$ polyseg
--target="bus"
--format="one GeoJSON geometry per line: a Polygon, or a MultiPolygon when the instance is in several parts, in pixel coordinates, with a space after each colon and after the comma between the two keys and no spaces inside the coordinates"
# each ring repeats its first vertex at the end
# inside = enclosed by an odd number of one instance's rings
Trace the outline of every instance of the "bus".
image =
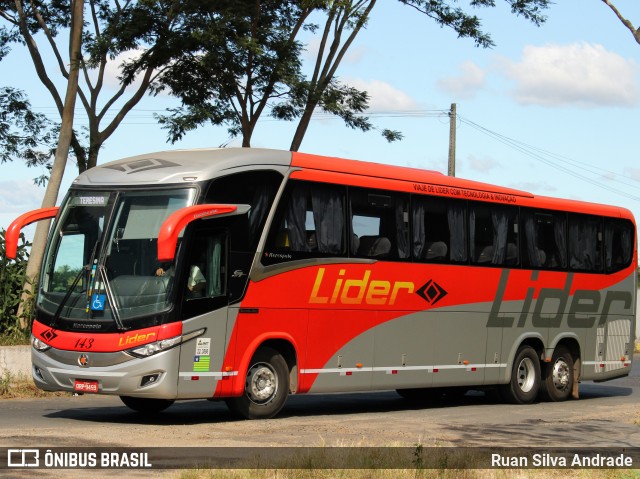
{"type": "Polygon", "coordinates": [[[438,172],[270,149],[230,148],[157,152],[95,166],[75,179],[60,207],[35,210],[16,219],[7,232],[7,256],[14,256],[19,233],[24,225],[55,216],[37,287],[36,310],[32,330],[32,371],[35,384],[43,390],[118,395],[129,409],[149,414],[160,412],[177,400],[203,398],[225,401],[233,413],[249,419],[273,417],[282,409],[289,394],[395,390],[406,399],[426,399],[447,391],[497,389],[508,402],[525,404],[540,400],[559,401],[578,397],[581,380],[604,381],[628,375],[632,365],[635,330],[637,243],[634,217],[624,208],[540,196],[522,191],[442,175],[438,172]]]}

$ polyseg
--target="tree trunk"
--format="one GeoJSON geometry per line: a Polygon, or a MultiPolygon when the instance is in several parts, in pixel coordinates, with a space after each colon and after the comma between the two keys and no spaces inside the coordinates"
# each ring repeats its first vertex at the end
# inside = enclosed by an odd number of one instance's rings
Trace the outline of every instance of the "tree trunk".
{"type": "Polygon", "coordinates": [[[314,109],[318,102],[316,101],[307,100],[307,105],[301,117],[297,127],[290,147],[290,151],[297,152],[301,145],[303,139],[305,135],[312,117],[314,109]]]}
{"type": "MultiPolygon", "coordinates": [[[[80,66],[84,0],[73,0],[72,9],[72,25],[70,35],[70,69],[62,118],[62,123],[52,169],[50,177],[41,207],[51,207],[55,205],[65,169],[72,138],[75,103],[78,87],[78,78],[80,66]]],[[[29,325],[29,320],[23,316],[25,301],[29,301],[43,259],[50,222],[46,221],[37,225],[26,272],[27,280],[18,314],[21,328],[26,329],[29,325]]]]}

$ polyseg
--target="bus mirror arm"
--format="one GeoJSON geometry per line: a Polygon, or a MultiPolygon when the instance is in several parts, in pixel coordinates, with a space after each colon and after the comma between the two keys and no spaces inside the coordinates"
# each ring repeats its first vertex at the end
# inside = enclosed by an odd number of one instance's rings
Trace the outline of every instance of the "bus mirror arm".
{"type": "Polygon", "coordinates": [[[175,252],[179,234],[191,222],[202,219],[208,219],[217,216],[231,215],[237,213],[244,213],[249,209],[244,205],[214,204],[201,204],[180,209],[176,211],[165,220],[160,228],[158,236],[158,261],[162,262],[173,261],[175,257],[175,252]]]}
{"type": "Polygon", "coordinates": [[[42,208],[30,211],[20,216],[11,223],[6,232],[5,238],[6,242],[5,250],[7,259],[15,259],[17,255],[17,249],[18,241],[22,228],[32,223],[45,219],[53,218],[58,214],[59,207],[50,207],[46,208],[42,208]]]}

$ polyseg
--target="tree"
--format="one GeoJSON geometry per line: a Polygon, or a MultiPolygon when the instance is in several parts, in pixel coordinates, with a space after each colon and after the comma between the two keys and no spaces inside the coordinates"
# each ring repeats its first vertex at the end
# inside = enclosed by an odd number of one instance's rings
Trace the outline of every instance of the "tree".
{"type": "MultiPolygon", "coordinates": [[[[355,38],[366,24],[377,0],[330,0],[300,1],[247,0],[231,2],[223,1],[198,3],[196,8],[184,8],[179,18],[184,30],[203,42],[196,44],[181,58],[175,58],[173,67],[158,82],[182,100],[182,106],[169,111],[169,115],[159,116],[160,122],[168,129],[170,141],[174,142],[182,138],[187,132],[207,123],[227,126],[231,137],[242,135],[243,146],[249,146],[258,120],[266,110],[274,118],[299,122],[289,149],[297,150],[300,146],[314,111],[318,109],[338,116],[350,127],[366,131],[375,128],[365,115],[369,99],[368,94],[339,81],[336,75],[340,64],[355,38]],[[303,48],[299,35],[304,31],[320,32],[320,47],[309,79],[303,72],[300,54],[303,48]],[[324,16],[323,28],[307,22],[313,12],[324,16]]],[[[455,5],[455,0],[399,0],[402,4],[410,6],[436,21],[439,25],[451,27],[462,37],[472,38],[481,48],[494,46],[490,36],[482,30],[480,20],[455,5]]],[[[513,13],[540,25],[546,18],[540,13],[549,6],[549,0],[506,0],[513,13]]],[[[470,7],[495,7],[495,0],[469,0],[470,7]]],[[[398,131],[383,130],[382,135],[390,141],[402,138],[398,131]]]]}
{"type": "MultiPolygon", "coordinates": [[[[162,18],[153,20],[165,26],[152,34],[135,35],[136,41],[132,41],[132,31],[122,27],[123,23],[135,27],[135,33],[144,29],[150,21],[137,17],[134,22],[130,19],[141,11],[133,0],[87,0],[88,11],[86,27],[83,32],[83,48],[80,62],[81,80],[78,90],[79,99],[88,119],[88,148],[82,145],[76,131],[71,136],[71,146],[80,172],[96,165],[100,149],[105,142],[116,130],[126,116],[151,88],[156,75],[161,71],[166,44],[163,34],[171,30],[171,10],[162,12],[162,18]],[[107,67],[112,61],[119,61],[121,84],[113,94],[104,86],[107,67]],[[138,69],[129,68],[134,58],[138,69]],[[112,118],[109,110],[114,108],[118,108],[112,118]],[[125,61],[116,59],[129,56],[125,61]]],[[[58,42],[60,33],[70,28],[70,13],[73,0],[0,0],[0,20],[4,20],[4,25],[0,25],[0,53],[6,54],[12,44],[22,44],[26,47],[38,77],[53,99],[61,117],[63,113],[63,95],[56,86],[54,69],[47,66],[45,50],[49,49],[62,78],[68,81],[70,69],[60,49],[67,42],[58,42]]]]}
{"type": "MultiPolygon", "coordinates": [[[[67,77],[67,86],[62,115],[62,121],[59,133],[58,140],[50,176],[41,207],[51,207],[55,205],[67,162],[69,150],[73,136],[73,124],[76,99],[78,88],[79,71],[82,59],[81,53],[83,22],[84,0],[72,0],[69,58],[69,73],[67,77]]],[[[23,305],[32,293],[32,286],[40,268],[43,259],[47,234],[50,225],[49,221],[37,223],[32,249],[26,272],[25,292],[23,296],[23,305]]],[[[26,328],[28,324],[22,313],[22,307],[19,311],[22,327],[26,328]]]]}
{"type": "Polygon", "coordinates": [[[602,0],[604,4],[606,4],[614,13],[619,20],[631,33],[637,43],[640,44],[640,28],[635,28],[632,23],[632,22],[625,18],[612,2],[609,0],[602,0]]]}
{"type": "MultiPolygon", "coordinates": [[[[44,166],[50,168],[50,147],[54,137],[54,130],[45,115],[33,112],[31,106],[24,93],[17,89],[3,86],[0,90],[0,164],[18,159],[25,161],[26,165],[30,167],[37,166],[44,166]]],[[[36,179],[37,183],[43,183],[43,176],[36,179]]]]}
{"type": "MultiPolygon", "coordinates": [[[[203,40],[174,60],[171,70],[159,79],[159,83],[181,99],[183,106],[170,110],[170,115],[158,116],[159,120],[169,131],[169,140],[174,142],[182,138],[187,132],[207,123],[226,125],[232,138],[241,134],[243,147],[250,146],[253,133],[259,119],[266,111],[275,118],[287,120],[301,119],[296,137],[301,141],[313,111],[316,107],[340,116],[348,126],[366,131],[373,127],[367,118],[357,116],[367,108],[368,95],[337,81],[334,76],[337,66],[357,33],[364,25],[375,0],[345,1],[318,0],[312,1],[245,0],[241,1],[222,1],[198,4],[194,7],[185,7],[181,13],[181,23],[189,34],[203,40]],[[329,56],[319,55],[318,68],[326,66],[308,82],[302,71],[301,57],[303,46],[298,37],[305,31],[314,31],[319,27],[307,22],[313,12],[326,14],[327,22],[323,35],[325,42],[334,36],[329,56]],[[348,29],[353,30],[342,49],[340,43],[341,34],[348,29]]],[[[396,132],[388,132],[387,139],[394,140],[401,136],[396,132]]]]}

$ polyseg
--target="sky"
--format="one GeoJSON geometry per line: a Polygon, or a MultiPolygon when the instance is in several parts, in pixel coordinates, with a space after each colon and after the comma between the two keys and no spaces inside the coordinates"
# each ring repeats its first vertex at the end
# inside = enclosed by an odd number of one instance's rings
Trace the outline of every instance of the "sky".
{"type": "MultiPolygon", "coordinates": [[[[304,152],[435,170],[446,173],[449,143],[449,110],[453,102],[457,105],[456,176],[519,189],[536,194],[623,206],[640,218],[640,132],[637,125],[640,108],[640,46],[601,0],[561,0],[547,11],[547,21],[540,28],[511,13],[506,2],[498,0],[496,8],[475,10],[496,44],[492,49],[477,48],[471,39],[459,39],[451,29],[442,28],[422,14],[393,0],[378,0],[366,29],[359,34],[337,72],[340,80],[370,93],[370,118],[377,128],[399,130],[405,138],[389,144],[377,131],[363,132],[349,129],[338,119],[318,115],[311,123],[300,150],[304,152]]],[[[166,132],[158,126],[152,115],[178,104],[168,96],[146,97],[105,144],[99,155],[99,164],[129,156],[170,149],[214,147],[230,142],[226,128],[205,126],[174,144],[167,143],[166,132]]],[[[18,163],[5,163],[0,168],[0,228],[6,228],[14,218],[27,211],[40,207],[45,188],[34,186],[33,179],[44,172],[18,163]]],[[[36,77],[30,60],[23,47],[17,46],[0,64],[0,86],[16,86],[26,91],[35,110],[56,118],[52,100],[36,77]]],[[[289,149],[295,124],[265,118],[258,125],[251,144],[255,147],[289,149]]],[[[640,25],[640,0],[615,0],[615,4],[636,27],[640,25]]],[[[73,165],[68,166],[59,202],[77,173],[73,165]]],[[[306,59],[311,62],[317,42],[310,38],[306,59]]],[[[110,88],[116,89],[116,66],[111,66],[110,88]]],[[[86,116],[77,108],[76,125],[86,124],[86,116]]],[[[238,139],[228,145],[241,146],[238,139]]]]}

